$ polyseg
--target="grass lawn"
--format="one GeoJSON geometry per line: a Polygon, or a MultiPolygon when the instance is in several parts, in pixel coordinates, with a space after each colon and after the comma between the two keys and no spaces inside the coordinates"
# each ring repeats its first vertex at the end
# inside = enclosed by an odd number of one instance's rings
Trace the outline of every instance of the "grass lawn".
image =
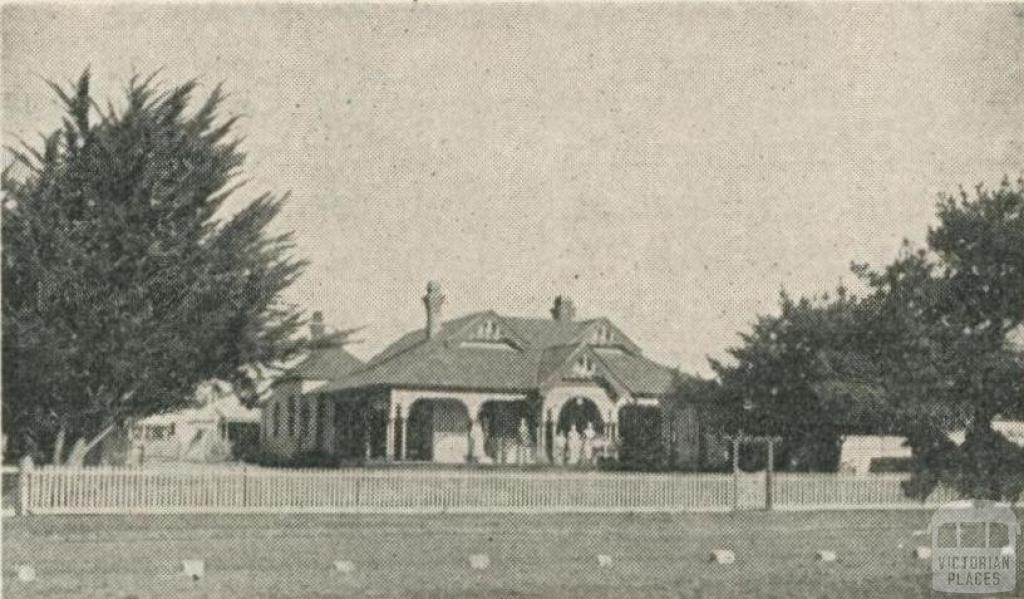
{"type": "Polygon", "coordinates": [[[928,527],[929,510],[891,511],[653,515],[534,515],[358,516],[336,515],[43,516],[4,519],[3,587],[4,597],[393,597],[397,596],[726,597],[931,597],[929,562],[912,558],[912,548],[929,540],[912,532],[928,527]],[[180,574],[182,559],[206,560],[206,576],[196,582],[180,574]],[[733,549],[738,559],[734,565],[711,565],[706,557],[713,548],[733,549]],[[39,579],[29,584],[16,580],[17,564],[32,564],[39,579]],[[488,553],[492,565],[485,571],[469,569],[469,554],[488,553]],[[349,575],[333,571],[336,560],[353,560],[357,569],[349,575]],[[816,550],[836,550],[838,563],[815,562],[816,550]],[[614,560],[610,568],[598,568],[596,554],[606,554],[614,560]]]}

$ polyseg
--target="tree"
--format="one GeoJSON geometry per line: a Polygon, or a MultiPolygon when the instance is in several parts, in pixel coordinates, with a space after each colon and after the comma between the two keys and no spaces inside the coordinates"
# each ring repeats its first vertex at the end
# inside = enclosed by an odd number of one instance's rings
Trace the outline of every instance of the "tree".
{"type": "Polygon", "coordinates": [[[917,497],[926,496],[940,482],[952,485],[966,495],[991,499],[1016,498],[1024,487],[1024,452],[994,431],[991,424],[997,416],[1024,418],[1024,360],[1008,343],[1008,333],[1024,321],[1024,180],[1013,186],[1005,180],[995,191],[978,186],[974,195],[941,196],[937,206],[938,224],[928,230],[928,247],[915,249],[906,241],[895,261],[877,272],[865,265],[853,265],[853,272],[865,282],[869,291],[860,299],[841,291],[835,299],[793,301],[783,293],[780,316],[760,316],[741,346],[730,351],[734,364],[711,363],[719,376],[729,429],[784,436],[779,458],[788,467],[832,469],[836,463],[839,434],[906,434],[914,451],[914,478],[907,490],[917,497]],[[955,429],[966,430],[964,443],[958,447],[947,436],[955,429]]]}
{"type": "Polygon", "coordinates": [[[965,495],[993,499],[1017,498],[1023,484],[1024,452],[992,429],[994,417],[1024,417],[1024,364],[1009,344],[1008,333],[1024,321],[1024,181],[1014,187],[1006,180],[995,191],[978,186],[973,197],[962,191],[958,196],[941,196],[937,206],[938,224],[928,231],[928,247],[913,251],[907,243],[897,260],[879,273],[862,266],[855,268],[873,290],[864,303],[872,313],[866,325],[874,342],[872,350],[882,369],[879,380],[908,434],[915,453],[915,478],[910,489],[913,495],[926,496],[939,481],[952,485],[965,495]],[[941,440],[951,429],[966,429],[965,440],[961,446],[941,440]]]}
{"type": "Polygon", "coordinates": [[[244,157],[232,133],[236,118],[218,119],[223,95],[219,86],[190,113],[195,80],[163,90],[150,79],[133,78],[125,91],[125,106],[100,108],[89,92],[89,71],[67,89],[51,84],[67,111],[61,126],[44,138],[40,147],[7,148],[16,159],[4,170],[2,297],[3,339],[3,427],[15,451],[52,453],[58,462],[66,451],[64,440],[80,439],[73,457],[77,460],[106,433],[127,421],[187,404],[198,382],[214,378],[229,381],[245,398],[252,400],[260,369],[292,355],[299,347],[293,336],[302,322],[299,310],[281,301],[280,294],[298,277],[305,263],[292,257],[291,234],[273,235],[267,231],[285,199],[264,193],[230,216],[224,214],[225,201],[237,190],[244,157]]]}
{"type": "MultiPolygon", "coordinates": [[[[875,381],[875,366],[862,356],[861,312],[858,300],[841,287],[833,297],[793,299],[783,291],[780,295],[780,314],[776,316],[759,316],[750,333],[741,335],[743,345],[729,350],[732,359],[729,364],[712,360],[711,364],[719,379],[724,416],[723,428],[730,432],[782,436],[777,458],[781,467],[799,470],[834,470],[838,462],[840,435],[856,432],[879,432],[888,428],[889,420],[885,402],[875,381]]],[[[764,455],[761,451],[741,456],[744,468],[763,467],[764,455]]]]}

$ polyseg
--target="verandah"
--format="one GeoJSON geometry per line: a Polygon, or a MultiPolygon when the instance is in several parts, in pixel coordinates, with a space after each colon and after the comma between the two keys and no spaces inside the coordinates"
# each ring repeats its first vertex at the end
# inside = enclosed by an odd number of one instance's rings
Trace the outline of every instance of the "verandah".
{"type": "Polygon", "coordinates": [[[639,453],[641,446],[661,447],[662,437],[675,438],[672,430],[663,430],[660,406],[655,402],[617,404],[594,394],[554,394],[547,397],[479,392],[471,393],[374,390],[330,395],[334,415],[334,438],[331,450],[339,457],[358,460],[419,461],[447,463],[592,465],[601,457],[618,457],[621,451],[639,453]]]}

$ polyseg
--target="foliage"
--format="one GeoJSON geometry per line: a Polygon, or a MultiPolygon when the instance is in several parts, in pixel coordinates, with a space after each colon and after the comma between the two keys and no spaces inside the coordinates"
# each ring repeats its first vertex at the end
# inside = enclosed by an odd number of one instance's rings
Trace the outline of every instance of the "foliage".
{"type": "Polygon", "coordinates": [[[336,468],[350,461],[342,458],[335,454],[319,450],[308,450],[289,456],[285,456],[263,451],[255,451],[247,455],[242,456],[242,461],[266,467],[281,468],[336,468]]]}
{"type": "Polygon", "coordinates": [[[619,466],[624,470],[657,471],[665,469],[667,465],[662,436],[662,415],[659,409],[651,406],[627,405],[621,409],[618,423],[620,440],[618,458],[619,466]]]}
{"type": "Polygon", "coordinates": [[[90,76],[87,70],[70,90],[51,85],[67,111],[61,127],[44,137],[41,148],[10,149],[16,160],[4,170],[3,241],[3,426],[17,450],[60,448],[64,436],[90,438],[118,423],[187,404],[197,383],[214,378],[229,381],[244,397],[253,398],[260,367],[273,364],[299,349],[293,339],[302,316],[278,296],[299,275],[304,263],[291,257],[291,237],[267,232],[284,199],[264,193],[228,217],[225,204],[239,186],[238,178],[244,157],[232,135],[235,119],[219,120],[218,113],[224,96],[219,88],[189,113],[196,81],[163,90],[150,79],[132,79],[125,92],[125,107],[101,109],[89,92],[90,76]]]}
{"type": "MultiPolygon", "coordinates": [[[[1005,181],[995,191],[978,187],[974,196],[941,197],[937,207],[938,224],[928,231],[928,248],[914,249],[906,241],[896,260],[879,271],[855,264],[853,270],[869,291],[859,299],[840,289],[834,298],[792,300],[783,292],[779,316],[760,316],[740,347],[730,350],[732,363],[711,362],[719,378],[725,429],[784,436],[778,455],[782,466],[792,469],[835,469],[840,434],[907,434],[915,454],[915,480],[909,491],[920,497],[941,481],[955,486],[965,494],[984,498],[1015,497],[1014,482],[1000,482],[1021,465],[1021,450],[990,429],[995,416],[1024,418],[1024,359],[1008,345],[1007,334],[1024,321],[1024,181],[1014,187],[1005,181]],[[959,448],[945,437],[949,431],[967,428],[967,441],[959,448]]],[[[753,456],[746,467],[762,467],[753,456]]]]}
{"type": "MultiPolygon", "coordinates": [[[[833,297],[791,299],[784,291],[780,295],[780,315],[760,316],[749,333],[741,335],[744,344],[729,351],[733,363],[711,362],[720,382],[720,404],[723,409],[723,428],[727,431],[784,437],[776,452],[779,465],[792,470],[835,470],[838,460],[840,434],[854,432],[877,432],[885,429],[889,421],[884,401],[873,382],[874,366],[858,352],[862,342],[861,313],[857,299],[841,287],[833,297]]],[[[745,468],[764,468],[764,450],[758,449],[741,455],[741,466],[745,468]]]]}
{"type": "Polygon", "coordinates": [[[663,413],[671,418],[675,418],[676,411],[680,409],[686,410],[695,417],[698,424],[697,457],[696,463],[688,461],[680,461],[675,445],[668,447],[669,456],[668,465],[675,465],[675,469],[688,470],[695,468],[704,471],[716,470],[729,464],[727,460],[718,455],[713,446],[726,428],[729,421],[729,413],[721,408],[726,404],[722,389],[717,381],[686,375],[676,372],[672,393],[663,400],[663,413]]]}
{"type": "Polygon", "coordinates": [[[1008,343],[1008,333],[1024,321],[1024,181],[1013,187],[1006,180],[994,191],[978,186],[975,196],[941,197],[937,207],[938,225],[928,231],[928,248],[912,251],[907,243],[898,259],[879,273],[856,267],[873,291],[864,301],[871,314],[866,329],[870,334],[872,359],[881,366],[878,379],[915,451],[915,479],[910,491],[920,497],[940,482],[951,485],[965,495],[986,499],[1015,498],[1019,493],[1019,479],[1024,451],[991,429],[995,417],[1018,418],[1024,416],[1024,360],[1008,343]],[[966,430],[966,439],[962,446],[941,440],[950,430],[966,430]]]}

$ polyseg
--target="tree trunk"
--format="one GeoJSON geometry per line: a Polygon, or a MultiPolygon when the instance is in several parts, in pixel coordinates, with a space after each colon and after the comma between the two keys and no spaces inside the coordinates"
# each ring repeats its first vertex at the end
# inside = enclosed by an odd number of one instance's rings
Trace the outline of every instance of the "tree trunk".
{"type": "Polygon", "coordinates": [[[84,438],[79,438],[76,442],[67,460],[66,465],[74,467],[80,467],[84,465],[85,459],[89,452],[107,436],[116,427],[112,424],[106,427],[91,440],[87,444],[84,438]]]}
{"type": "Polygon", "coordinates": [[[52,455],[52,459],[51,461],[53,465],[61,465],[63,461],[64,448],[67,431],[66,426],[62,424],[57,434],[52,455]]]}
{"type": "Polygon", "coordinates": [[[85,456],[88,452],[86,448],[86,443],[84,438],[79,438],[74,444],[64,465],[71,467],[81,467],[84,463],[85,456]]]}

